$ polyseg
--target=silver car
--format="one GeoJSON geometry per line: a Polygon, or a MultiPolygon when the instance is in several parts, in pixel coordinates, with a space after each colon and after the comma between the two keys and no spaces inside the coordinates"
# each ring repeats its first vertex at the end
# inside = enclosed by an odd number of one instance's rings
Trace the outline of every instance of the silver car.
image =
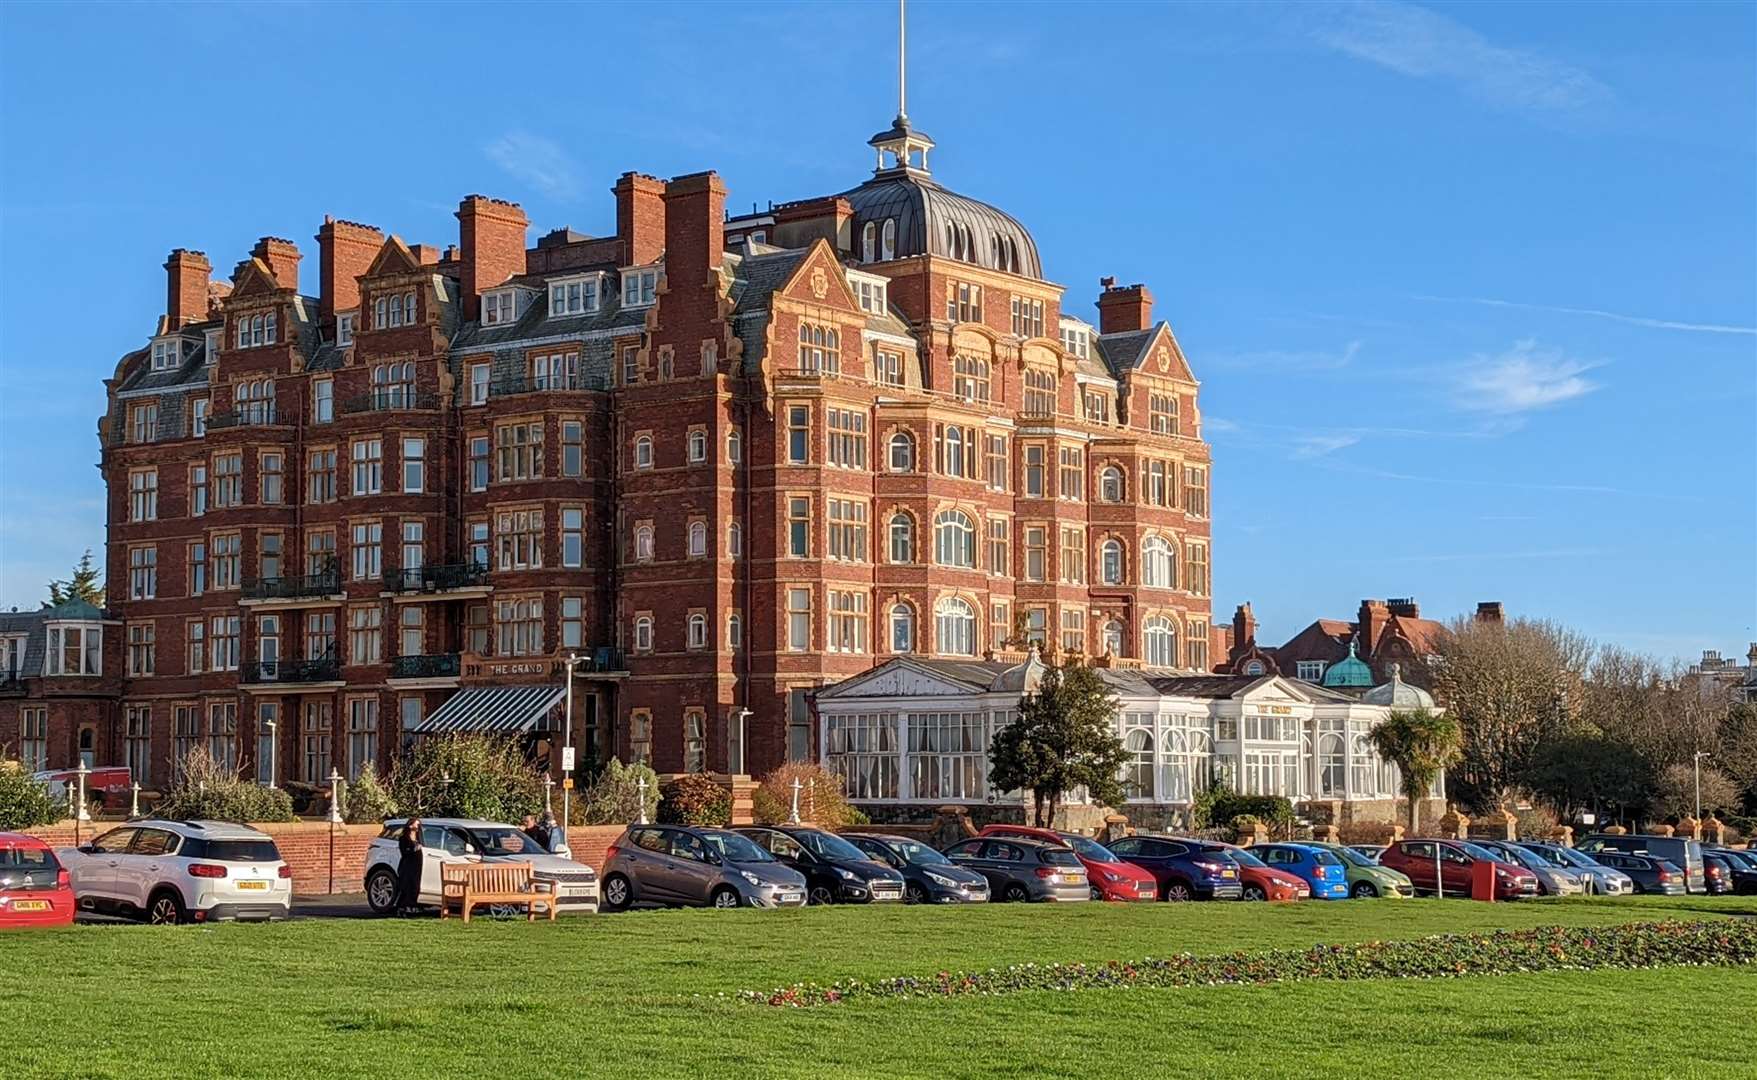
{"type": "Polygon", "coordinates": [[[1598,863],[1591,858],[1566,846],[1550,843],[1527,842],[1517,845],[1531,852],[1551,865],[1570,870],[1581,877],[1585,891],[1590,894],[1613,896],[1632,895],[1636,890],[1634,880],[1618,869],[1598,863]]]}
{"type": "MultiPolygon", "coordinates": [[[[599,906],[599,881],[591,867],[546,851],[515,825],[470,819],[423,818],[421,831],[422,875],[418,904],[438,906],[441,899],[442,867],[452,863],[494,861],[530,863],[534,878],[557,882],[558,913],[596,912],[599,906]]],[[[377,914],[390,914],[398,905],[398,868],[401,862],[398,841],[405,820],[400,818],[387,821],[380,834],[368,844],[364,886],[370,908],[377,914]]]]}
{"type": "Polygon", "coordinates": [[[1558,866],[1522,845],[1513,842],[1475,841],[1480,846],[1486,847],[1498,857],[1528,870],[1537,878],[1540,895],[1554,897],[1583,895],[1586,887],[1579,873],[1571,868],[1558,866]]]}
{"type": "Polygon", "coordinates": [[[1076,902],[1090,900],[1091,889],[1085,868],[1073,851],[1065,846],[1022,837],[980,837],[956,843],[944,851],[954,864],[980,873],[990,882],[990,896],[1003,901],[1043,901],[1076,902]]]}
{"type": "Polygon", "coordinates": [[[806,879],[742,834],[723,829],[665,825],[639,825],[630,827],[607,851],[603,871],[603,904],[608,911],[619,911],[641,902],[689,906],[780,908],[804,906],[807,900],[806,879]]]}

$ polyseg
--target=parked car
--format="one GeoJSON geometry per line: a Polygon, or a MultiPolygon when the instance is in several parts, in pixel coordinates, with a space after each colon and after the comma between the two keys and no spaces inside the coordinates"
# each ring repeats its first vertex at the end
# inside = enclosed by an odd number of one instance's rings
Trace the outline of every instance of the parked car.
{"type": "Polygon", "coordinates": [[[1242,890],[1241,899],[1252,901],[1288,901],[1308,899],[1311,894],[1310,885],[1302,878],[1268,866],[1247,848],[1215,841],[1198,841],[1202,850],[1223,855],[1238,867],[1242,890]]]}
{"type": "Polygon", "coordinates": [[[988,902],[990,895],[988,879],[976,871],[956,865],[941,852],[919,841],[895,835],[871,834],[846,834],[844,838],[872,859],[884,863],[902,875],[904,880],[904,902],[909,903],[951,903],[988,902]]]}
{"type": "MultiPolygon", "coordinates": [[[[448,818],[425,818],[421,820],[422,874],[418,904],[438,906],[441,896],[442,866],[470,862],[529,862],[535,879],[556,882],[558,913],[596,912],[599,906],[599,882],[593,868],[560,855],[550,853],[515,825],[472,819],[448,818]]],[[[380,834],[369,843],[365,863],[364,886],[370,908],[378,914],[390,914],[397,906],[397,874],[400,858],[398,842],[406,818],[387,820],[380,834]]]]}
{"type": "Polygon", "coordinates": [[[779,908],[803,906],[807,901],[807,877],[787,866],[750,838],[728,829],[664,825],[632,825],[607,849],[603,869],[603,905],[609,911],[621,911],[638,902],[691,906],[779,908]]]}
{"type": "Polygon", "coordinates": [[[1373,862],[1378,863],[1387,845],[1369,844],[1357,844],[1355,845],[1346,845],[1353,851],[1373,862]]]}
{"type": "Polygon", "coordinates": [[[1708,891],[1712,895],[1725,895],[1735,893],[1736,886],[1730,862],[1718,852],[1705,850],[1703,854],[1704,870],[1708,891]]]}
{"type": "Polygon", "coordinates": [[[1632,878],[1637,892],[1647,894],[1672,895],[1684,895],[1688,893],[1687,879],[1682,869],[1668,861],[1651,855],[1634,855],[1610,849],[1602,849],[1594,854],[1594,858],[1632,878]]]}
{"type": "Polygon", "coordinates": [[[1583,895],[1586,888],[1581,876],[1570,869],[1557,866],[1518,844],[1504,841],[1488,841],[1477,844],[1508,862],[1521,866],[1530,871],[1537,877],[1540,895],[1555,897],[1583,895]]]}
{"type": "Polygon", "coordinates": [[[1733,877],[1734,891],[1741,895],[1757,894],[1757,854],[1749,850],[1737,850],[1719,847],[1704,849],[1709,853],[1717,855],[1728,862],[1733,877]]]}
{"type": "Polygon", "coordinates": [[[813,904],[895,902],[902,900],[904,880],[901,874],[887,865],[878,862],[840,836],[820,829],[797,826],[748,827],[737,830],[806,879],[809,902],[813,904]]]}
{"type": "Polygon", "coordinates": [[[1601,863],[1589,856],[1563,845],[1539,842],[1526,842],[1518,845],[1537,855],[1554,866],[1574,871],[1581,879],[1586,892],[1596,895],[1616,896],[1632,894],[1635,890],[1634,880],[1621,871],[1601,863]]]}
{"type": "Polygon", "coordinates": [[[1153,874],[1160,899],[1169,901],[1239,899],[1244,895],[1239,864],[1225,853],[1212,850],[1208,842],[1169,836],[1137,835],[1116,840],[1109,847],[1118,857],[1153,874]]]}
{"type": "Polygon", "coordinates": [[[1609,848],[1626,854],[1647,855],[1669,862],[1683,870],[1685,875],[1687,892],[1706,893],[1707,886],[1702,857],[1702,846],[1698,841],[1685,837],[1667,837],[1643,834],[1614,835],[1601,833],[1588,835],[1576,844],[1577,849],[1595,857],[1598,851],[1609,848]]]}
{"type": "Polygon", "coordinates": [[[0,832],[0,929],[66,925],[73,921],[76,905],[68,873],[49,846],[39,838],[12,832],[0,832]]]}
{"type": "Polygon", "coordinates": [[[157,924],[230,920],[257,921],[286,918],[290,912],[292,875],[271,837],[245,826],[213,821],[142,820],[113,829],[78,847],[57,852],[68,872],[79,910],[142,919],[157,924]]]}
{"type": "Polygon", "coordinates": [[[1539,887],[1535,874],[1520,865],[1504,861],[1485,849],[1466,841],[1442,839],[1417,839],[1401,841],[1388,847],[1381,857],[1381,864],[1401,872],[1410,879],[1416,892],[1434,894],[1437,885],[1442,895],[1468,897],[1472,895],[1473,866],[1480,861],[1486,861],[1494,867],[1496,900],[1506,900],[1535,897],[1539,887]],[[1436,882],[1436,849],[1441,868],[1440,881],[1436,882]]]}
{"type": "Polygon", "coordinates": [[[1313,899],[1346,899],[1350,896],[1345,866],[1340,858],[1328,851],[1312,846],[1293,843],[1253,844],[1253,852],[1271,868],[1299,876],[1310,886],[1313,899]]]}
{"type": "Polygon", "coordinates": [[[1118,901],[1154,901],[1157,897],[1157,884],[1151,874],[1120,859],[1108,848],[1094,840],[1077,834],[1029,826],[1000,824],[985,826],[979,835],[1023,836],[1061,844],[1072,849],[1087,873],[1092,899],[1118,901]]]}
{"type": "Polygon", "coordinates": [[[1383,897],[1396,898],[1408,898],[1414,895],[1413,885],[1407,876],[1395,870],[1380,865],[1375,858],[1370,858],[1352,847],[1336,844],[1314,842],[1306,845],[1330,852],[1343,862],[1350,897],[1359,899],[1383,897]]]}
{"type": "Polygon", "coordinates": [[[1004,901],[1085,901],[1090,899],[1090,885],[1084,868],[1072,850],[1062,845],[1024,837],[979,837],[958,842],[945,849],[945,854],[956,864],[982,874],[989,882],[991,895],[1004,901]]]}

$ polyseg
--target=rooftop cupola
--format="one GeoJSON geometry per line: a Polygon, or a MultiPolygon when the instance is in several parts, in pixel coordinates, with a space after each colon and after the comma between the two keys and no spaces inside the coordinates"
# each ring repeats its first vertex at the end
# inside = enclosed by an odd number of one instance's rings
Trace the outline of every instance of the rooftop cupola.
{"type": "Polygon", "coordinates": [[[867,142],[876,149],[877,157],[876,175],[898,170],[911,170],[925,175],[929,173],[928,152],[936,145],[926,134],[914,130],[908,120],[906,106],[906,16],[903,0],[899,0],[898,83],[899,105],[897,115],[890,129],[875,135],[867,142]]]}

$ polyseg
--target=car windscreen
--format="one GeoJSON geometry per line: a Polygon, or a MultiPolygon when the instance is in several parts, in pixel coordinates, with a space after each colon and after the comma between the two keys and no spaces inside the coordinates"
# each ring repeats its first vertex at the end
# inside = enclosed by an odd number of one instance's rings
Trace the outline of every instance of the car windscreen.
{"type": "Polygon", "coordinates": [[[1266,868],[1267,864],[1253,854],[1243,849],[1229,849],[1225,850],[1208,852],[1208,854],[1218,856],[1223,859],[1229,858],[1238,865],[1259,868],[1266,868]]]}
{"type": "Polygon", "coordinates": [[[1114,863],[1119,861],[1116,855],[1107,848],[1088,838],[1064,834],[1059,838],[1076,852],[1078,856],[1090,861],[1114,863]]]}
{"type": "Polygon", "coordinates": [[[521,855],[547,854],[546,850],[524,832],[511,826],[475,827],[466,830],[479,851],[485,856],[498,858],[521,855]]]}
{"type": "Polygon", "coordinates": [[[1042,848],[1040,852],[1040,861],[1046,864],[1063,867],[1078,868],[1082,865],[1073,851],[1063,848],[1042,848]]]}
{"type": "Polygon", "coordinates": [[[915,841],[906,840],[892,846],[901,853],[906,862],[916,865],[938,865],[947,864],[951,861],[942,853],[928,846],[915,841]]]}
{"type": "Polygon", "coordinates": [[[280,861],[281,857],[273,840],[186,838],[178,854],[186,858],[224,862],[253,863],[280,861]]]}
{"type": "Polygon", "coordinates": [[[699,834],[704,842],[724,859],[731,862],[760,862],[775,861],[772,855],[744,836],[730,831],[704,831],[699,834]]]}
{"type": "Polygon", "coordinates": [[[1314,862],[1319,865],[1342,865],[1342,861],[1335,855],[1326,849],[1314,848],[1301,849],[1309,852],[1314,862]]]}
{"type": "Polygon", "coordinates": [[[1504,856],[1496,853],[1477,845],[1461,841],[1457,841],[1456,847],[1472,858],[1503,862],[1510,861],[1504,856]]]}
{"type": "Polygon", "coordinates": [[[1533,870],[1544,869],[1548,867],[1546,861],[1527,849],[1509,843],[1504,847],[1494,849],[1498,852],[1505,852],[1506,856],[1503,861],[1509,861],[1533,870]]]}
{"type": "Polygon", "coordinates": [[[811,830],[803,830],[793,835],[799,844],[819,857],[827,860],[870,861],[868,856],[850,843],[832,834],[811,830]]]}
{"type": "Polygon", "coordinates": [[[1336,849],[1325,849],[1339,858],[1344,862],[1356,867],[1365,868],[1373,867],[1378,865],[1375,861],[1350,848],[1344,847],[1336,849]]]}

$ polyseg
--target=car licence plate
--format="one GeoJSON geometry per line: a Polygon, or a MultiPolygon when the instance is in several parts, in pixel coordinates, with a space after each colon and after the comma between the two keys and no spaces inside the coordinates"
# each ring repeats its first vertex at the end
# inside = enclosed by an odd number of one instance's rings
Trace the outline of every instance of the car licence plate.
{"type": "Polygon", "coordinates": [[[244,890],[264,890],[268,888],[268,882],[255,880],[243,880],[236,883],[238,888],[244,890]]]}
{"type": "Polygon", "coordinates": [[[14,911],[23,912],[38,912],[50,910],[51,905],[48,901],[36,900],[21,900],[13,902],[12,907],[14,911]]]}
{"type": "Polygon", "coordinates": [[[1231,869],[1226,869],[1222,871],[1222,877],[1229,879],[1236,877],[1236,871],[1231,869]]]}
{"type": "Polygon", "coordinates": [[[801,900],[801,894],[796,892],[782,892],[777,894],[777,902],[782,903],[793,903],[801,900]]]}

